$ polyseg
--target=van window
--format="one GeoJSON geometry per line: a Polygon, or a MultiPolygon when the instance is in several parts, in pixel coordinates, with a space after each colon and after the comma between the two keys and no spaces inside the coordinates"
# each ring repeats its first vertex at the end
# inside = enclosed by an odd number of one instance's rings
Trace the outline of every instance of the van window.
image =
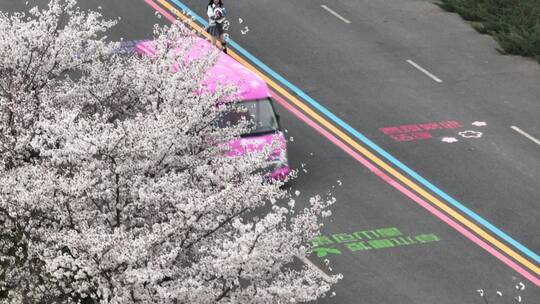
{"type": "Polygon", "coordinates": [[[279,127],[276,115],[274,111],[271,99],[266,98],[264,99],[245,101],[237,103],[236,109],[223,114],[218,121],[218,125],[221,127],[236,125],[244,119],[250,122],[250,131],[242,136],[252,136],[267,133],[275,133],[279,128],[279,127]]]}

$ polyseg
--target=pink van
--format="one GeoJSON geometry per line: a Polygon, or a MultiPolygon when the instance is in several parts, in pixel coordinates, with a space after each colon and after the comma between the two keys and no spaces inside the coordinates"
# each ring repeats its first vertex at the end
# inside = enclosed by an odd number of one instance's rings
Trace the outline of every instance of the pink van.
{"type": "MultiPolygon", "coordinates": [[[[290,171],[287,155],[286,142],[284,135],[280,129],[279,122],[279,117],[275,112],[270,90],[265,82],[257,75],[249,70],[226,54],[221,53],[215,65],[209,69],[208,76],[204,81],[204,85],[211,91],[216,89],[217,85],[235,85],[238,89],[236,99],[240,99],[240,105],[247,110],[252,122],[253,127],[249,133],[242,135],[240,139],[229,142],[230,151],[226,154],[232,157],[255,151],[260,151],[271,144],[279,147],[270,154],[270,167],[266,170],[267,175],[273,179],[282,180],[288,176],[290,171]]],[[[205,40],[197,37],[197,42],[190,50],[187,60],[196,58],[209,51],[213,46],[205,40]]],[[[151,40],[136,45],[135,52],[152,57],[156,52],[151,40]]],[[[241,116],[234,111],[223,116],[218,123],[222,125],[237,123],[241,116]]]]}

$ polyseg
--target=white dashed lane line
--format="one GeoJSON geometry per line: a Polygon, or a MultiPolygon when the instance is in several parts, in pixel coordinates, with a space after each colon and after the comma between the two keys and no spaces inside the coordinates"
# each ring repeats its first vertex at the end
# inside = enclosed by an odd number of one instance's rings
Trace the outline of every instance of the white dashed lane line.
{"type": "Polygon", "coordinates": [[[527,133],[516,126],[511,126],[512,129],[524,136],[535,143],[540,146],[540,140],[537,139],[527,133]]]}
{"type": "Polygon", "coordinates": [[[407,62],[425,74],[431,78],[435,81],[439,83],[440,83],[443,81],[437,77],[413,61],[409,59],[408,58],[407,62]]]}
{"type": "Polygon", "coordinates": [[[327,11],[344,22],[348,24],[352,23],[351,22],[334,11],[326,6],[327,5],[321,5],[321,8],[325,9],[327,11]]]}
{"type": "Polygon", "coordinates": [[[327,282],[331,282],[332,280],[332,278],[322,270],[319,268],[308,259],[306,257],[296,256],[299,259],[305,264],[312,268],[315,271],[321,275],[327,282]]]}

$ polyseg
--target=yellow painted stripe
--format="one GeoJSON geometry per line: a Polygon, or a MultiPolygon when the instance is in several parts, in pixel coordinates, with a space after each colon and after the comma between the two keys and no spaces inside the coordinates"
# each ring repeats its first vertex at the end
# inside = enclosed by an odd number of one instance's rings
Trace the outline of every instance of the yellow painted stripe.
{"type": "MultiPolygon", "coordinates": [[[[523,265],[530,269],[538,275],[540,275],[540,268],[501,242],[441,201],[426,191],[408,178],[404,176],[378,157],[373,154],[350,137],[325,119],[287,91],[250,64],[235,52],[229,49],[228,54],[247,68],[254,72],[264,79],[272,88],[291,101],[299,108],[348,144],[383,169],[407,186],[460,222],[486,240],[510,256],[523,265]]],[[[156,0],[172,12],[198,32],[203,34],[207,38],[209,37],[202,27],[198,25],[189,18],[181,13],[169,3],[164,0],[156,0]]]]}

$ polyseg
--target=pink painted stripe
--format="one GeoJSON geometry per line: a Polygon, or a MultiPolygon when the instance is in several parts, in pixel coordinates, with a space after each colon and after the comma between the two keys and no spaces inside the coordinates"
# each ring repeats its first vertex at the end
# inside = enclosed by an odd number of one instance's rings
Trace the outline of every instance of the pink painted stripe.
{"type": "Polygon", "coordinates": [[[136,51],[141,51],[137,53],[139,53],[141,52],[149,56],[152,56],[156,53],[146,47],[146,43],[138,43],[135,47],[136,51]]]}
{"type": "Polygon", "coordinates": [[[157,11],[167,19],[173,23],[177,21],[177,19],[161,7],[158,4],[151,0],[144,0],[145,2],[157,11]]]}
{"type": "Polygon", "coordinates": [[[440,211],[410,191],[395,180],[383,172],[367,160],[358,154],[348,146],[306,116],[287,102],[280,96],[274,92],[272,92],[275,100],[284,107],[296,116],[351,156],[379,177],[427,210],[434,215],[469,239],[523,276],[536,285],[540,287],[540,279],[530,273],[501,253],[483,241],[440,211]]]}

